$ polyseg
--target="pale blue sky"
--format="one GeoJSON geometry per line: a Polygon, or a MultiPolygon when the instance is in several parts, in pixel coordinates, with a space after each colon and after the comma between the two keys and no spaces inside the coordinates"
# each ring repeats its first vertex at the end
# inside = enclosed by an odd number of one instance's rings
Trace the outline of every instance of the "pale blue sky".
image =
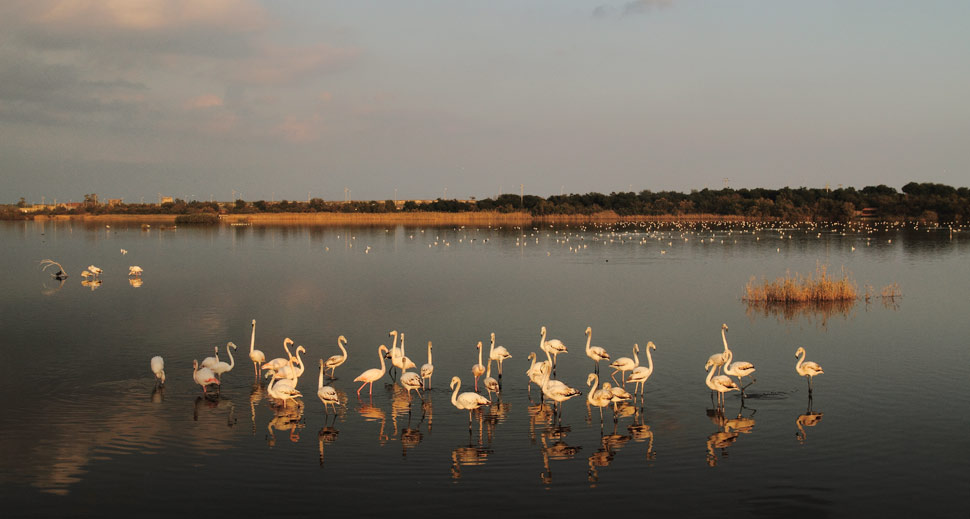
{"type": "Polygon", "coordinates": [[[135,201],[157,199],[157,194],[227,200],[235,189],[247,199],[343,198],[345,186],[360,199],[415,198],[492,196],[500,190],[546,195],[564,192],[720,188],[728,177],[731,188],[887,184],[898,188],[912,180],[965,186],[970,155],[970,35],[970,2],[714,0],[579,1],[263,2],[248,0],[43,0],[0,5],[0,201],[80,198],[88,192],[135,201]]]}

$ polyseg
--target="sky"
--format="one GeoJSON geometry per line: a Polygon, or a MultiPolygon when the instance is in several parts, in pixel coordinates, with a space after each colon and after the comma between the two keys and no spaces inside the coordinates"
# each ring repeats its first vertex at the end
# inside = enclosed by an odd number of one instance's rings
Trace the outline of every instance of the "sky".
{"type": "Polygon", "coordinates": [[[88,193],[129,202],[157,201],[159,195],[202,200],[345,199],[409,199],[491,197],[501,193],[535,194],[744,188],[901,186],[911,181],[967,186],[970,151],[970,1],[597,0],[279,1],[233,0],[13,0],[0,3],[0,203],[80,200],[88,193]]]}

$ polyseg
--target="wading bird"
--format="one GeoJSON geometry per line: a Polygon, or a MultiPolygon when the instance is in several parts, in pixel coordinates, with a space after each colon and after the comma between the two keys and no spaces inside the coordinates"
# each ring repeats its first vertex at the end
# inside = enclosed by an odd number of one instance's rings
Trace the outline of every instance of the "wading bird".
{"type": "Polygon", "coordinates": [[[360,396],[360,392],[364,386],[370,384],[369,395],[372,395],[373,382],[381,378],[384,374],[386,370],[384,354],[388,352],[386,345],[380,345],[378,349],[379,358],[381,363],[381,367],[368,369],[355,378],[353,382],[362,382],[362,384],[357,391],[358,398],[360,396]]]}
{"type": "Polygon", "coordinates": [[[599,361],[604,360],[608,361],[611,359],[609,355],[605,350],[605,349],[599,346],[590,346],[591,342],[591,327],[587,327],[585,331],[587,338],[586,347],[585,351],[587,356],[595,362],[594,368],[594,372],[598,374],[599,372],[599,361]]]}
{"type": "Polygon", "coordinates": [[[812,381],[813,377],[824,373],[821,367],[815,362],[805,362],[806,351],[803,347],[799,347],[795,353],[796,358],[801,356],[795,366],[796,372],[801,376],[807,377],[809,390],[810,394],[812,391],[812,381]]]}
{"type": "Polygon", "coordinates": [[[340,335],[337,340],[338,346],[341,350],[342,354],[332,356],[326,360],[325,365],[326,368],[331,370],[330,377],[334,379],[335,368],[346,362],[348,355],[344,345],[348,340],[342,335],[340,335]]]}

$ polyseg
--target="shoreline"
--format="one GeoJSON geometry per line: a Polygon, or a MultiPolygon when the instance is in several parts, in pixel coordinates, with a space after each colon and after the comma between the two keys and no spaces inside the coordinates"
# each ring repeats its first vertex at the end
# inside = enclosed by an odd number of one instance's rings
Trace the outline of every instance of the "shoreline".
{"type": "MultiPolygon", "coordinates": [[[[767,220],[731,215],[697,214],[683,215],[619,215],[610,210],[598,213],[566,215],[559,214],[534,216],[524,212],[505,213],[493,212],[469,212],[457,213],[435,212],[377,213],[261,213],[220,215],[219,224],[273,225],[288,224],[338,225],[367,225],[390,224],[417,225],[516,225],[574,223],[667,222],[671,223],[686,222],[696,223],[707,222],[739,222],[767,220]]],[[[122,222],[174,224],[178,214],[144,214],[140,215],[118,214],[96,215],[35,215],[34,221],[122,222]]]]}

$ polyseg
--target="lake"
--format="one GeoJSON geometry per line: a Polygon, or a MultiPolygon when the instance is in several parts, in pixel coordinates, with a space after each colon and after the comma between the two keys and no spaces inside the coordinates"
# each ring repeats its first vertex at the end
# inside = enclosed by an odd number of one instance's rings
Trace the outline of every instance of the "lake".
{"type": "MultiPolygon", "coordinates": [[[[72,222],[0,222],[0,267],[6,272],[0,314],[4,360],[0,488],[6,516],[168,516],[185,511],[197,514],[384,516],[395,513],[477,516],[511,513],[543,516],[624,513],[784,516],[964,515],[962,501],[970,492],[970,456],[961,444],[970,423],[970,228],[909,225],[674,225],[640,224],[501,227],[158,226],[72,222]],[[749,306],[740,299],[749,280],[815,272],[846,273],[872,298],[849,305],[786,308],[749,306]],[[586,327],[612,357],[631,356],[636,342],[644,366],[647,341],[657,345],[644,399],[614,411],[587,407],[587,376],[594,364],[584,353],[586,327]],[[358,396],[354,376],[379,365],[378,346],[393,344],[392,329],[405,334],[406,355],[421,367],[433,342],[433,388],[412,401],[386,376],[358,396]],[[273,407],[248,357],[253,319],[256,345],[268,358],[284,357],[284,337],[305,348],[301,406],[273,407]],[[471,371],[482,340],[487,360],[490,333],[513,355],[504,364],[500,397],[472,415],[451,405],[450,378],[460,376],[462,392],[475,389],[471,371]],[[554,414],[525,376],[529,352],[538,352],[541,326],[569,348],[557,358],[556,378],[583,392],[554,414]],[[705,383],[707,357],[722,350],[721,323],[735,358],[757,366],[745,398],[731,391],[719,412],[705,383]],[[231,342],[237,345],[234,370],[224,374],[218,394],[207,397],[193,380],[193,364],[231,342]],[[339,353],[337,336],[346,336],[349,355],[331,384],[346,402],[333,415],[316,396],[320,360],[339,353]],[[795,369],[797,347],[824,368],[811,393],[795,369]],[[61,284],[38,265],[46,257],[60,263],[70,276],[61,284]],[[148,360],[164,356],[167,382],[157,390],[148,360]],[[99,285],[80,276],[88,264],[103,268],[99,285]],[[898,282],[901,298],[879,298],[883,287],[898,282]],[[127,275],[130,264],[144,268],[140,282],[127,275]]],[[[604,361],[600,381],[613,381],[604,361]]]]}

